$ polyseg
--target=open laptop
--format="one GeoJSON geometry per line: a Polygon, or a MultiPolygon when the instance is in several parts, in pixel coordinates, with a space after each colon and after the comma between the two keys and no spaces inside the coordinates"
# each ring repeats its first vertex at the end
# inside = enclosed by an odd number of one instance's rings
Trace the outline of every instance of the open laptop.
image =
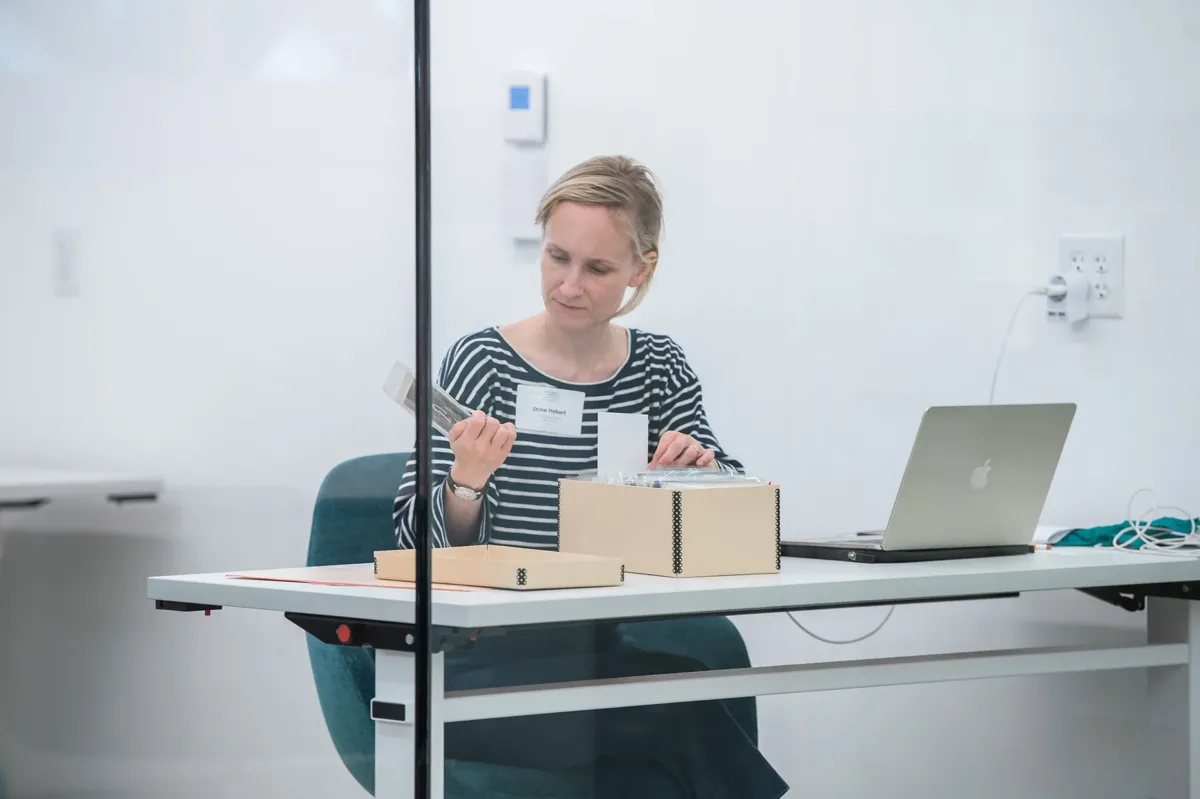
{"type": "Polygon", "coordinates": [[[856,562],[904,562],[1007,555],[1031,552],[1033,539],[1076,409],[1075,403],[1028,404],[931,407],[924,413],[885,530],[852,533],[824,540],[783,540],[780,547],[783,556],[832,559],[856,562]]]}

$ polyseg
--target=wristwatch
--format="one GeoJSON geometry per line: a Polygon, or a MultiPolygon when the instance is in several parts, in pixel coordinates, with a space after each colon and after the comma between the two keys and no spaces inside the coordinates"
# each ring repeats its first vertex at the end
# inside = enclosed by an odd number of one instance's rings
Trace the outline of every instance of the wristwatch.
{"type": "Polygon", "coordinates": [[[483,491],[464,486],[456,483],[448,471],[446,478],[446,482],[447,486],[456,497],[466,501],[477,501],[484,495],[483,491]]]}

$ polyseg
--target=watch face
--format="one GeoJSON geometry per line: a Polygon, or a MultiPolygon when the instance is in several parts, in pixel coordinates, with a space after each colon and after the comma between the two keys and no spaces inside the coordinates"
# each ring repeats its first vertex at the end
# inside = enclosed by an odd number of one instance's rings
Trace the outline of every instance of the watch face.
{"type": "Polygon", "coordinates": [[[466,500],[474,500],[479,498],[480,493],[466,487],[456,485],[453,490],[453,493],[460,498],[466,500]]]}

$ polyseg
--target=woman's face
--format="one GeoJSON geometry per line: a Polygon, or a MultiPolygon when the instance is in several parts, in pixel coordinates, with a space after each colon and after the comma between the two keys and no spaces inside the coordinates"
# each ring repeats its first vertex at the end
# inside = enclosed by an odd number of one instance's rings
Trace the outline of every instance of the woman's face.
{"type": "Polygon", "coordinates": [[[546,310],[552,322],[565,329],[581,329],[609,322],[620,308],[627,288],[640,286],[648,272],[647,266],[635,258],[627,231],[607,208],[561,202],[546,220],[541,262],[542,293],[546,310]]]}

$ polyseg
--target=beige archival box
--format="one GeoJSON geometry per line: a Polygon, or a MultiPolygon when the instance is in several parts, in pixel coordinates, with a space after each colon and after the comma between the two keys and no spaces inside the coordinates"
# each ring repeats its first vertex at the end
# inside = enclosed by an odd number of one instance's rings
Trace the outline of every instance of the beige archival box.
{"type": "Polygon", "coordinates": [[[780,565],[780,487],[772,484],[744,484],[698,488],[642,487],[566,478],[559,482],[559,548],[561,552],[619,558],[629,572],[670,577],[693,577],[779,573],[780,565]]]}
{"type": "MultiPolygon", "coordinates": [[[[617,586],[623,582],[625,571],[621,558],[491,545],[434,548],[431,553],[432,582],[442,584],[523,590],[617,586]]],[[[413,550],[383,550],[374,554],[375,575],[378,579],[415,582],[416,560],[413,550]]]]}

